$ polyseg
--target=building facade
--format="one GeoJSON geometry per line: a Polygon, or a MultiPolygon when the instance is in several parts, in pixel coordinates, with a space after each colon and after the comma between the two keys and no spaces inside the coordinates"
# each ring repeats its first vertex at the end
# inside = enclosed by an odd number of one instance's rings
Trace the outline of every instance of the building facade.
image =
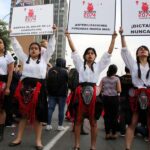
{"type": "Polygon", "coordinates": [[[53,55],[51,60],[50,61],[53,65],[57,57],[58,58],[65,58],[66,48],[66,41],[65,34],[64,34],[67,27],[67,17],[68,5],[67,0],[44,0],[44,3],[47,4],[54,4],[54,23],[58,28],[58,30],[56,34],[56,41],[57,41],[56,45],[56,49],[53,55]]]}

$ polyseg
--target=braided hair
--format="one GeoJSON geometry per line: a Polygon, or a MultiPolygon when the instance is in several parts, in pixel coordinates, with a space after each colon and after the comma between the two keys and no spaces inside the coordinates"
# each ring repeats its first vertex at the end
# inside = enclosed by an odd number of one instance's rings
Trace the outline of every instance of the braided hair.
{"type": "Polygon", "coordinates": [[[142,46],[139,47],[136,52],[136,57],[138,69],[138,76],[141,80],[141,75],[140,62],[138,55],[137,57],[138,51],[142,48],[143,48],[148,51],[148,54],[147,61],[149,65],[149,70],[148,70],[146,75],[146,79],[148,79],[150,72],[150,54],[149,50],[147,46],[142,45],[142,46]]]}
{"type": "MultiPolygon", "coordinates": [[[[39,49],[40,53],[41,52],[41,48],[40,44],[36,42],[32,42],[29,47],[29,52],[30,50],[32,45],[37,45],[39,49]]],[[[41,53],[38,55],[38,58],[36,62],[38,65],[40,63],[41,53]]],[[[31,55],[29,53],[29,56],[26,62],[28,65],[30,62],[31,55]]]]}
{"type": "Polygon", "coordinates": [[[4,57],[5,57],[7,53],[7,48],[6,50],[7,46],[7,45],[5,41],[1,36],[0,38],[2,41],[4,45],[4,51],[3,49],[4,57]]]}
{"type": "MultiPolygon", "coordinates": [[[[95,57],[97,57],[96,50],[94,48],[90,47],[88,47],[85,51],[83,55],[84,63],[84,71],[86,69],[86,65],[87,59],[86,61],[86,56],[91,49],[94,53],[95,55],[95,57]]],[[[93,63],[91,65],[91,70],[94,72],[93,64],[96,62],[94,60],[93,63]]]]}

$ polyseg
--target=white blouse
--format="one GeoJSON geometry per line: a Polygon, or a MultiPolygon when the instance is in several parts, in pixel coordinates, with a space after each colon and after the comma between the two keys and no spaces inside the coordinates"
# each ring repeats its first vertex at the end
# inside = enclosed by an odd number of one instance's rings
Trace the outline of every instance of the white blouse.
{"type": "Polygon", "coordinates": [[[129,69],[131,73],[132,78],[132,82],[135,87],[141,88],[145,88],[144,85],[145,84],[146,86],[150,86],[150,74],[149,73],[149,78],[147,79],[146,80],[146,75],[148,71],[150,69],[149,66],[148,62],[145,66],[142,66],[140,63],[141,75],[141,80],[138,76],[138,68],[137,63],[133,58],[127,48],[122,48],[121,54],[124,61],[126,65],[129,69]]]}
{"type": "Polygon", "coordinates": [[[12,38],[11,39],[13,47],[14,50],[16,54],[20,61],[21,60],[23,63],[23,68],[22,75],[21,79],[25,79],[23,78],[28,77],[41,79],[45,79],[46,75],[47,68],[47,64],[49,60],[55,49],[55,43],[56,43],[55,39],[55,35],[52,35],[49,41],[48,45],[47,50],[41,52],[41,56],[40,63],[38,64],[36,63],[37,59],[33,60],[34,59],[30,58],[30,61],[28,65],[26,62],[28,58],[28,54],[27,56],[23,51],[23,50],[18,41],[14,37],[12,38]]]}
{"type": "Polygon", "coordinates": [[[110,62],[111,54],[107,53],[104,53],[103,56],[102,56],[100,61],[93,64],[94,72],[88,67],[90,66],[86,65],[86,69],[84,71],[84,63],[77,51],[73,52],[72,53],[72,58],[75,66],[79,73],[79,81],[80,83],[85,82],[97,83],[101,72],[108,66],[110,62]]]}
{"type": "Polygon", "coordinates": [[[6,55],[5,56],[4,58],[4,56],[0,56],[0,75],[7,75],[8,73],[8,67],[7,69],[8,65],[9,64],[10,64],[14,62],[14,60],[10,53],[8,51],[6,55]]]}

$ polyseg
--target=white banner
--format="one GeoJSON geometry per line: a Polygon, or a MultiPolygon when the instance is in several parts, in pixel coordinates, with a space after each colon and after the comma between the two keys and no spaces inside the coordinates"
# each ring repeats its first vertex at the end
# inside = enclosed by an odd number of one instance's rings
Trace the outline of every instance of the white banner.
{"type": "Polygon", "coordinates": [[[122,27],[124,32],[122,33],[125,35],[142,35],[142,36],[146,35],[150,35],[150,0],[122,0],[122,27]]]}
{"type": "Polygon", "coordinates": [[[45,5],[28,6],[22,7],[14,7],[13,10],[12,19],[11,28],[11,32],[10,36],[16,36],[33,35],[42,35],[53,34],[53,28],[52,30],[53,22],[53,6],[52,4],[49,4],[45,5]]]}
{"type": "Polygon", "coordinates": [[[115,19],[116,13],[116,0],[70,0],[69,18],[68,23],[68,32],[70,33],[74,33],[93,34],[113,34],[113,33],[115,29],[115,25],[116,17],[115,19]]]}

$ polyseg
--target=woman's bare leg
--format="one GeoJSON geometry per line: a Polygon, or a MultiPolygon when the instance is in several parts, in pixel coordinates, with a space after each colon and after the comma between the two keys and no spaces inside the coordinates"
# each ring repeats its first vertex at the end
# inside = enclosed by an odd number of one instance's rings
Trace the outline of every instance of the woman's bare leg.
{"type": "Polygon", "coordinates": [[[11,143],[18,143],[22,141],[23,134],[27,123],[27,119],[21,119],[19,123],[17,136],[16,139],[11,143]]]}
{"type": "Polygon", "coordinates": [[[36,146],[43,146],[42,143],[41,137],[42,133],[42,123],[36,120],[34,123],[35,136],[36,140],[35,138],[36,146]]]}
{"type": "Polygon", "coordinates": [[[135,129],[137,125],[138,121],[138,113],[133,113],[132,119],[131,123],[126,130],[125,141],[126,147],[127,149],[131,149],[131,147],[134,136],[135,129]]]}
{"type": "Polygon", "coordinates": [[[96,145],[97,131],[97,123],[96,120],[94,124],[91,124],[91,149],[94,149],[92,150],[96,149],[96,145]]]}
{"type": "Polygon", "coordinates": [[[80,136],[81,124],[76,124],[75,122],[75,147],[80,147],[80,136]]]}

